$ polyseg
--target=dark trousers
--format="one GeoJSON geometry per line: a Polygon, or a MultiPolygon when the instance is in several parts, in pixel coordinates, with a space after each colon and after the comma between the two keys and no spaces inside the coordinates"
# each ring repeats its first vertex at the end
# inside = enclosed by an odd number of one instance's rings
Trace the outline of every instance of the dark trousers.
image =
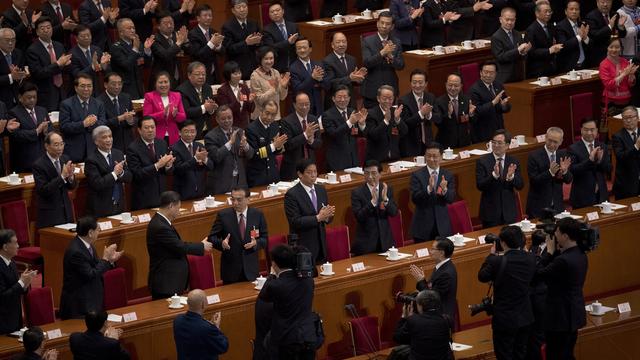
{"type": "Polygon", "coordinates": [[[521,360],[525,358],[527,341],[528,341],[530,330],[530,326],[526,326],[516,329],[518,330],[505,330],[493,329],[493,340],[494,350],[497,360],[521,360]]]}
{"type": "Polygon", "coordinates": [[[546,360],[574,360],[575,358],[573,354],[574,349],[577,338],[577,331],[570,332],[568,331],[548,331],[545,333],[546,337],[546,360]]]}
{"type": "Polygon", "coordinates": [[[283,345],[278,347],[278,356],[274,359],[285,360],[315,360],[315,350],[312,343],[303,343],[301,344],[293,344],[283,345]]]}

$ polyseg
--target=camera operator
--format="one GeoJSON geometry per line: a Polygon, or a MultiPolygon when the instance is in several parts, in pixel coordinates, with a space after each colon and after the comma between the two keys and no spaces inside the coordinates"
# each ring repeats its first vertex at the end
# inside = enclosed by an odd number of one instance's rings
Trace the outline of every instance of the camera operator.
{"type": "Polygon", "coordinates": [[[298,277],[296,272],[297,264],[297,254],[294,248],[284,243],[273,248],[270,253],[272,264],[272,272],[260,292],[259,299],[273,303],[273,312],[270,333],[266,336],[265,343],[271,359],[294,360],[314,360],[317,339],[312,309],[312,304],[314,293],[314,282],[312,277],[298,277]]]}
{"type": "Polygon", "coordinates": [[[416,295],[415,302],[405,303],[402,316],[397,325],[394,335],[394,341],[400,344],[409,344],[411,351],[409,359],[414,360],[445,360],[454,359],[450,346],[451,338],[451,330],[448,319],[442,313],[439,293],[433,290],[423,290],[416,295]],[[414,313],[414,303],[417,310],[417,314],[414,313]]]}
{"type": "Polygon", "coordinates": [[[589,231],[585,225],[572,218],[564,218],[557,221],[554,236],[555,240],[547,236],[546,245],[546,251],[542,255],[537,275],[546,282],[548,288],[545,307],[545,316],[544,321],[546,340],[546,354],[548,360],[567,359],[574,359],[573,351],[577,338],[577,331],[586,324],[586,317],[583,288],[588,266],[588,259],[585,252],[591,250],[597,242],[596,238],[587,238],[589,231]]]}
{"type": "MultiPolygon", "coordinates": [[[[537,360],[541,359],[541,345],[545,343],[544,330],[544,309],[547,293],[547,287],[545,281],[535,276],[531,284],[530,296],[534,318],[534,322],[531,327],[531,330],[527,347],[527,352],[526,359],[531,360],[537,360]]],[[[536,257],[536,265],[540,264],[541,256],[546,250],[546,234],[543,230],[537,229],[531,235],[531,246],[528,251],[536,257]]]]}
{"type": "Polygon", "coordinates": [[[497,360],[510,359],[524,359],[531,325],[534,321],[529,294],[531,282],[536,272],[535,256],[521,249],[524,245],[524,236],[521,229],[516,226],[506,226],[501,229],[499,236],[499,241],[492,246],[491,253],[485,260],[478,274],[479,282],[493,282],[494,289],[492,326],[494,350],[497,360]],[[500,248],[504,250],[501,257],[496,253],[500,248]]]}

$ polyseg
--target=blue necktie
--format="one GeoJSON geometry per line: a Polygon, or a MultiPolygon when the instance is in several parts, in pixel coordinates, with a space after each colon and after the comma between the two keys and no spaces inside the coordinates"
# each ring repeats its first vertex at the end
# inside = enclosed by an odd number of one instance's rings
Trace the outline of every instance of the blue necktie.
{"type": "Polygon", "coordinates": [[[278,25],[279,28],[281,33],[282,33],[283,38],[286,40],[288,39],[288,36],[285,25],[286,24],[282,23],[278,25]]]}
{"type": "MultiPolygon", "coordinates": [[[[585,58],[584,50],[582,45],[582,41],[579,41],[579,55],[578,64],[582,64],[584,62],[585,58]]],[[[578,27],[577,24],[574,24],[573,27],[574,32],[577,36],[578,31],[578,27]]]]}
{"type": "Polygon", "coordinates": [[[12,59],[11,54],[6,54],[5,57],[6,61],[8,66],[11,66],[12,64],[12,59]]]}
{"type": "Polygon", "coordinates": [[[311,61],[307,62],[306,67],[307,71],[311,74],[312,72],[311,63],[309,62],[311,61]]]}
{"type": "Polygon", "coordinates": [[[90,65],[92,62],[92,57],[89,49],[87,49],[85,53],[86,56],[89,63],[90,65]]]}

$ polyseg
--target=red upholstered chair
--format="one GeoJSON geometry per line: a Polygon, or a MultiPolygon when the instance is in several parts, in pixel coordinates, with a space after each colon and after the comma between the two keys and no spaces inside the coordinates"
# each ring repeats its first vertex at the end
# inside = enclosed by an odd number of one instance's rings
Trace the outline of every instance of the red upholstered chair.
{"type": "Polygon", "coordinates": [[[55,322],[55,317],[52,288],[47,286],[40,288],[31,288],[25,297],[25,313],[26,321],[28,326],[39,326],[55,322]]]}
{"type": "Polygon", "coordinates": [[[326,229],[327,258],[328,262],[332,262],[343,259],[350,258],[350,249],[349,230],[348,226],[340,226],[326,229]]]}
{"type": "Polygon", "coordinates": [[[103,274],[103,287],[104,285],[103,301],[105,310],[109,310],[126,306],[128,305],[127,298],[125,272],[124,268],[116,268],[108,271],[103,274]]]}
{"type": "Polygon", "coordinates": [[[473,63],[465,64],[458,67],[459,72],[462,78],[463,86],[462,92],[467,93],[470,87],[480,78],[479,73],[479,64],[476,62],[473,63]]]}
{"type": "Polygon", "coordinates": [[[473,227],[470,216],[466,200],[460,200],[448,205],[447,204],[447,208],[453,233],[458,233],[462,234],[473,231],[473,227]]]}
{"type": "Polygon", "coordinates": [[[580,131],[581,127],[580,123],[584,118],[589,117],[595,119],[593,112],[593,104],[592,106],[593,93],[589,92],[590,93],[582,93],[570,96],[570,108],[572,128],[572,138],[576,141],[580,139],[581,135],[580,131]]]}
{"type": "Polygon", "coordinates": [[[367,139],[364,137],[358,137],[357,140],[357,148],[358,154],[359,166],[363,166],[365,161],[367,148],[367,139]]]}
{"type": "Polygon", "coordinates": [[[17,239],[20,247],[17,255],[13,260],[18,264],[23,266],[28,265],[30,268],[35,269],[42,273],[43,269],[43,258],[41,254],[40,247],[30,245],[30,237],[29,220],[25,200],[17,200],[0,205],[0,210],[2,214],[2,228],[13,229],[16,233],[17,239]]]}
{"type": "Polygon", "coordinates": [[[398,213],[392,217],[388,217],[389,224],[391,228],[392,235],[394,239],[395,245],[397,247],[402,247],[405,245],[404,236],[403,222],[402,217],[402,213],[400,209],[398,209],[398,213]]]}
{"type": "Polygon", "coordinates": [[[318,0],[311,0],[310,3],[311,11],[313,19],[318,19],[320,16],[320,5],[318,0]]]}
{"type": "Polygon", "coordinates": [[[349,322],[349,327],[352,339],[353,355],[356,356],[380,350],[381,346],[381,342],[378,325],[378,317],[374,316],[365,316],[352,319],[349,322]]]}
{"type": "Polygon", "coordinates": [[[266,26],[272,22],[269,16],[269,9],[271,2],[269,1],[264,1],[260,4],[261,14],[262,28],[266,27],[266,26]]]}
{"type": "Polygon", "coordinates": [[[216,287],[216,283],[212,257],[209,253],[202,256],[189,255],[187,256],[189,267],[189,283],[190,289],[207,289],[216,287]]]}

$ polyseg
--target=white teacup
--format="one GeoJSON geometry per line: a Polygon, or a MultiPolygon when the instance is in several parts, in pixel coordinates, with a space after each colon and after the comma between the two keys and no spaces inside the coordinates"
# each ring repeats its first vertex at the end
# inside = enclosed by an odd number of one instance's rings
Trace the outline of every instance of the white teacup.
{"type": "Polygon", "coordinates": [[[208,207],[214,207],[215,205],[215,198],[212,196],[210,195],[205,198],[205,206],[208,207]]]}
{"type": "Polygon", "coordinates": [[[548,85],[549,83],[549,77],[543,76],[544,77],[539,77],[538,80],[541,86],[542,85],[548,85]]]}
{"type": "Polygon", "coordinates": [[[59,122],[59,111],[53,111],[49,113],[49,118],[52,123],[56,123],[59,122]]]}
{"type": "Polygon", "coordinates": [[[607,201],[606,201],[601,204],[602,206],[602,212],[605,213],[609,213],[613,212],[613,209],[612,204],[607,201]]]}
{"type": "Polygon", "coordinates": [[[518,135],[517,134],[516,139],[519,145],[521,145],[525,144],[525,135],[518,135]]]}
{"type": "Polygon", "coordinates": [[[453,236],[453,240],[455,245],[463,245],[464,243],[464,237],[462,234],[458,233],[454,235],[453,236]]]}
{"type": "Polygon", "coordinates": [[[332,18],[334,24],[342,24],[344,21],[343,16],[338,13],[339,14],[334,15],[332,18]]]}
{"type": "Polygon", "coordinates": [[[443,54],[444,52],[444,47],[440,45],[437,45],[433,47],[433,51],[437,54],[443,54]]]}
{"type": "Polygon", "coordinates": [[[361,14],[364,18],[369,19],[373,18],[372,17],[372,13],[371,10],[367,9],[365,9],[365,10],[361,12],[361,14]]]}
{"type": "Polygon", "coordinates": [[[18,173],[17,175],[14,171],[13,173],[9,175],[9,183],[14,184],[20,183],[20,178],[18,173]]]}
{"type": "Polygon", "coordinates": [[[465,40],[464,42],[463,40],[461,44],[464,49],[471,49],[473,48],[471,40],[465,40]]]}
{"type": "Polygon", "coordinates": [[[559,217],[562,218],[570,217],[571,215],[569,211],[565,210],[559,214],[559,217]]]}
{"type": "Polygon", "coordinates": [[[424,165],[425,163],[425,157],[423,156],[418,156],[414,157],[414,162],[419,165],[424,165]]]}
{"type": "Polygon", "coordinates": [[[530,231],[531,229],[532,224],[531,223],[528,219],[525,218],[525,219],[521,221],[521,227],[523,231],[530,231]]]}
{"type": "Polygon", "coordinates": [[[492,152],[492,142],[490,141],[486,143],[486,148],[488,152],[492,152]]]}
{"type": "Polygon", "coordinates": [[[597,301],[596,301],[591,304],[591,311],[596,314],[598,314],[602,312],[602,304],[597,301]]]}
{"type": "Polygon", "coordinates": [[[454,154],[453,153],[453,149],[449,148],[448,148],[444,150],[444,158],[447,159],[452,159],[454,154]]]}
{"type": "Polygon", "coordinates": [[[262,276],[258,276],[260,277],[256,278],[256,288],[257,288],[261,289],[264,285],[266,282],[267,278],[266,278],[262,276]]]}
{"type": "Polygon", "coordinates": [[[399,254],[398,248],[392,247],[390,248],[389,248],[387,252],[388,254],[388,258],[392,260],[394,260],[398,258],[399,254]]]}
{"type": "Polygon", "coordinates": [[[573,70],[572,69],[569,73],[569,76],[570,80],[576,80],[578,79],[578,75],[577,71],[573,70]]]}
{"type": "Polygon", "coordinates": [[[180,298],[177,294],[173,294],[175,295],[170,298],[170,306],[175,308],[180,307],[180,298]]]}
{"type": "Polygon", "coordinates": [[[121,213],[122,222],[131,222],[133,220],[130,212],[125,212],[121,213]]]}
{"type": "Polygon", "coordinates": [[[268,188],[269,190],[274,193],[277,194],[279,189],[277,184],[273,183],[268,186],[268,188]]]}
{"type": "Polygon", "coordinates": [[[321,274],[326,275],[333,274],[332,263],[326,262],[327,263],[323,264],[320,266],[321,274]]]}
{"type": "Polygon", "coordinates": [[[327,174],[327,178],[328,182],[332,183],[336,183],[337,181],[337,174],[336,174],[332,171],[327,174]]]}

